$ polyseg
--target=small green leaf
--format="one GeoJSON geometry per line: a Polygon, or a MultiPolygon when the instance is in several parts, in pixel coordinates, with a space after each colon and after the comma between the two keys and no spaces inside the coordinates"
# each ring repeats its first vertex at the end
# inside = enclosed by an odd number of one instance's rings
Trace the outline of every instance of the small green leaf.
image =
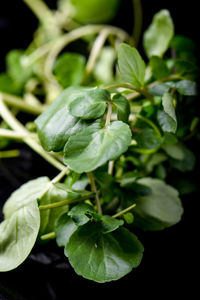
{"type": "Polygon", "coordinates": [[[154,153],[151,157],[151,158],[146,164],[146,170],[150,173],[152,172],[155,167],[156,166],[165,161],[166,159],[167,161],[167,156],[165,154],[157,152],[158,153],[154,153]]]}
{"type": "Polygon", "coordinates": [[[122,121],[126,123],[128,123],[129,116],[130,112],[130,104],[126,98],[122,95],[121,94],[117,94],[112,98],[112,102],[117,109],[117,116],[118,120],[122,121]]]}
{"type": "Polygon", "coordinates": [[[65,213],[60,216],[60,218],[56,221],[55,225],[56,239],[56,241],[59,247],[63,246],[64,248],[67,243],[70,237],[77,228],[77,226],[76,224],[68,214],[69,213],[65,213]]]}
{"type": "Polygon", "coordinates": [[[149,89],[149,93],[152,95],[157,96],[162,96],[170,90],[170,87],[164,83],[158,83],[160,84],[156,84],[149,89]]]}
{"type": "Polygon", "coordinates": [[[150,59],[150,65],[152,72],[153,75],[155,79],[158,79],[166,77],[170,75],[170,72],[166,65],[165,61],[159,57],[157,56],[152,56],[150,59]]]}
{"type": "Polygon", "coordinates": [[[134,220],[134,217],[132,213],[128,212],[129,213],[124,214],[124,219],[127,224],[132,224],[134,220]]]}
{"type": "Polygon", "coordinates": [[[81,132],[75,135],[70,137],[64,149],[64,163],[68,165],[70,168],[78,173],[89,172],[94,170],[108,161],[116,159],[118,156],[126,151],[131,142],[131,133],[130,129],[128,125],[120,121],[114,121],[106,128],[102,128],[100,122],[96,122],[92,125],[85,129],[81,132]]]}
{"type": "Polygon", "coordinates": [[[85,68],[85,61],[86,63],[85,57],[79,54],[75,53],[63,53],[57,60],[54,69],[55,76],[58,81],[62,86],[64,88],[66,88],[70,86],[77,85],[81,84],[82,81],[84,76],[85,68]]]}
{"type": "Polygon", "coordinates": [[[162,145],[162,149],[171,157],[178,160],[183,160],[184,158],[184,152],[180,144],[179,143],[173,144],[169,144],[165,143],[162,145]]]}
{"type": "Polygon", "coordinates": [[[195,82],[188,80],[182,80],[176,83],[176,88],[180,94],[190,96],[195,96],[197,93],[197,87],[195,82]]]}
{"type": "Polygon", "coordinates": [[[107,233],[113,232],[114,231],[125,223],[124,222],[123,220],[119,220],[107,215],[103,215],[105,216],[102,216],[102,233],[106,234],[107,233]]]}
{"type": "Polygon", "coordinates": [[[134,48],[126,44],[123,43],[119,45],[118,52],[118,60],[119,70],[122,77],[125,81],[139,87],[144,85],[145,69],[145,64],[136,48],[134,48]]]}
{"type": "Polygon", "coordinates": [[[145,32],[143,41],[144,47],[146,53],[149,58],[154,55],[157,56],[162,57],[164,53],[165,53],[169,46],[169,44],[174,34],[174,26],[170,14],[168,10],[161,10],[161,11],[154,15],[154,17],[152,23],[149,27],[145,32]]]}
{"type": "Polygon", "coordinates": [[[89,221],[90,220],[86,215],[87,212],[94,212],[94,208],[92,206],[85,203],[82,203],[75,206],[70,210],[68,214],[73,220],[77,226],[79,226],[83,225],[89,221]]]}
{"type": "Polygon", "coordinates": [[[101,283],[119,279],[128,273],[140,264],[142,258],[143,248],[142,244],[138,240],[136,236],[124,228],[119,228],[111,233],[103,234],[100,222],[95,224],[89,223],[78,228],[71,236],[66,246],[65,251],[73,268],[75,269],[76,273],[88,279],[96,281],[101,283]]]}
{"type": "Polygon", "coordinates": [[[175,168],[183,172],[190,171],[192,171],[195,165],[196,160],[194,155],[191,150],[190,150],[185,146],[181,144],[179,144],[179,148],[180,146],[184,154],[184,156],[182,160],[172,159],[170,159],[170,164],[175,168]]]}
{"type": "Polygon", "coordinates": [[[109,94],[106,90],[98,88],[88,88],[88,89],[84,91],[81,95],[72,101],[69,105],[69,110],[70,114],[76,117],[79,117],[83,119],[96,119],[102,116],[105,112],[107,105],[106,106],[106,101],[110,99],[110,95],[109,94]]]}
{"type": "Polygon", "coordinates": [[[144,196],[140,196],[135,199],[136,207],[134,208],[135,216],[135,220],[134,224],[135,224],[145,230],[160,230],[173,225],[179,222],[181,218],[183,211],[182,205],[178,195],[178,191],[172,187],[161,180],[156,179],[150,178],[143,178],[138,180],[138,183],[143,184],[151,188],[152,193],[144,196]]]}
{"type": "Polygon", "coordinates": [[[33,202],[34,202],[43,195],[47,191],[50,186],[50,181],[48,177],[40,177],[38,178],[30,181],[22,185],[20,188],[13,192],[6,202],[3,208],[3,211],[5,218],[9,218],[14,212],[23,207],[33,202]]]}
{"type": "MultiPolygon", "coordinates": [[[[154,129],[150,128],[142,128],[140,132],[138,133],[133,135],[133,137],[137,142],[137,147],[139,148],[149,149],[153,149],[159,147],[162,142],[162,140],[156,133],[154,129]]],[[[136,147],[133,147],[133,149],[136,148],[136,147]]]]}
{"type": "Polygon", "coordinates": [[[0,91],[13,94],[15,95],[19,95],[21,91],[21,88],[17,85],[9,75],[10,74],[5,73],[1,73],[0,76],[0,91]]]}
{"type": "Polygon", "coordinates": [[[64,90],[55,100],[48,108],[45,112],[40,115],[35,121],[40,141],[45,150],[50,151],[62,151],[69,137],[74,134],[81,131],[84,128],[88,126],[87,122],[71,115],[69,111],[69,104],[73,101],[80,97],[82,97],[85,92],[87,93],[88,89],[86,88],[77,88],[71,87],[64,90]]]}
{"type": "Polygon", "coordinates": [[[4,272],[12,270],[19,266],[26,259],[33,247],[35,243],[38,233],[40,225],[40,216],[38,206],[35,198],[35,201],[27,202],[24,206],[19,208],[11,213],[0,225],[0,271],[4,272]]]}
{"type": "Polygon", "coordinates": [[[158,111],[158,120],[161,127],[165,132],[170,132],[175,133],[177,128],[177,122],[174,105],[173,102],[174,100],[170,93],[166,93],[163,95],[162,102],[164,111],[158,111]]]}

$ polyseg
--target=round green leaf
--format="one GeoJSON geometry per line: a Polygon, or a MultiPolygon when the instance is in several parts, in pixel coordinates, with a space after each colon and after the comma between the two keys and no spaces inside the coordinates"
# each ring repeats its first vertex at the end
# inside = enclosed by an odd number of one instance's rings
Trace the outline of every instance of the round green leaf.
{"type": "Polygon", "coordinates": [[[17,267],[26,259],[34,245],[37,237],[40,225],[40,216],[37,201],[29,203],[15,211],[10,217],[3,221],[0,225],[0,271],[2,272],[9,271],[17,267]]]}
{"type": "Polygon", "coordinates": [[[65,213],[60,216],[60,217],[56,222],[55,227],[56,237],[56,241],[59,247],[63,246],[64,248],[67,243],[69,239],[72,234],[77,228],[77,226],[70,216],[68,216],[68,213],[65,213]]]}
{"type": "Polygon", "coordinates": [[[96,119],[100,117],[105,113],[106,107],[106,100],[107,100],[111,99],[109,94],[106,90],[98,88],[93,88],[86,90],[78,97],[72,102],[70,103],[69,107],[69,111],[73,116],[82,118],[83,119],[96,119]]]}
{"type": "Polygon", "coordinates": [[[128,273],[140,264],[142,258],[143,248],[142,244],[138,240],[136,236],[124,228],[119,228],[111,233],[103,234],[101,229],[101,224],[97,223],[97,224],[88,223],[78,228],[71,236],[66,246],[65,251],[73,268],[75,269],[76,273],[88,279],[96,281],[101,283],[119,279],[128,273]]]}
{"type": "Polygon", "coordinates": [[[171,186],[162,181],[162,180],[150,178],[142,178],[137,181],[138,183],[146,185],[148,187],[150,187],[152,192],[146,195],[137,197],[135,201],[136,205],[134,209],[135,215],[135,220],[138,226],[146,230],[160,230],[166,227],[172,226],[180,221],[183,212],[183,208],[177,190],[171,186]]]}
{"type": "Polygon", "coordinates": [[[120,120],[126,123],[128,122],[130,111],[130,104],[128,100],[122,95],[121,94],[117,94],[112,98],[112,102],[117,109],[117,116],[118,120],[120,120]]]}
{"type": "Polygon", "coordinates": [[[107,128],[101,128],[100,122],[96,122],[92,125],[73,136],[71,136],[65,146],[64,151],[64,163],[67,164],[70,168],[78,173],[89,172],[94,170],[108,161],[116,159],[120,155],[126,151],[131,142],[131,133],[130,129],[128,125],[120,121],[115,121],[110,124],[107,128]]]}

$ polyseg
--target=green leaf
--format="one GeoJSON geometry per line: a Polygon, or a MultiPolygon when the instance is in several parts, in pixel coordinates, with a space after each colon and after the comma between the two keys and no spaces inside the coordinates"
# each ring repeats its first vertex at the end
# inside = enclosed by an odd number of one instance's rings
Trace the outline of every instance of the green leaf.
{"type": "Polygon", "coordinates": [[[99,168],[94,172],[95,180],[98,184],[99,184],[102,195],[102,197],[105,203],[109,203],[112,199],[114,195],[115,189],[115,184],[113,176],[109,175],[106,169],[106,171],[105,171],[100,168],[99,168]]]}
{"type": "MultiPolygon", "coordinates": [[[[57,184],[52,184],[51,188],[48,191],[40,200],[40,205],[45,205],[62,201],[67,200],[75,199],[81,196],[79,195],[81,194],[68,190],[64,184],[60,183],[55,183],[57,184]]],[[[69,207],[67,204],[63,206],[51,209],[43,210],[40,211],[41,222],[40,229],[40,235],[41,235],[54,231],[55,224],[56,220],[60,217],[61,214],[68,211],[69,207]]]]}
{"type": "Polygon", "coordinates": [[[149,89],[149,93],[152,95],[157,96],[162,96],[170,90],[170,87],[164,83],[158,83],[160,84],[156,84],[149,89]]]}
{"type": "Polygon", "coordinates": [[[175,62],[174,66],[176,70],[177,73],[186,79],[194,81],[192,80],[194,80],[198,79],[199,69],[197,66],[197,63],[192,62],[185,59],[176,59],[175,62]]]}
{"type": "Polygon", "coordinates": [[[162,98],[162,103],[164,111],[158,111],[158,120],[161,127],[165,132],[170,132],[175,133],[177,128],[177,122],[174,105],[173,102],[174,100],[170,93],[165,93],[162,98]]]}
{"type": "Polygon", "coordinates": [[[93,72],[96,79],[102,83],[108,84],[109,82],[113,82],[114,78],[113,69],[114,69],[114,65],[116,58],[116,53],[113,47],[109,46],[104,46],[106,47],[103,47],[100,53],[93,72]]]}
{"type": "Polygon", "coordinates": [[[6,59],[7,66],[8,72],[8,73],[14,82],[19,86],[23,86],[30,77],[31,77],[32,73],[32,69],[29,67],[23,67],[22,62],[22,57],[24,53],[24,51],[18,50],[12,50],[7,54],[6,59]]]}
{"type": "Polygon", "coordinates": [[[180,144],[179,143],[173,144],[169,144],[165,143],[162,145],[162,149],[171,157],[178,160],[183,160],[184,158],[184,152],[180,144]]]}
{"type": "Polygon", "coordinates": [[[117,109],[117,116],[118,120],[122,121],[126,123],[128,123],[129,116],[130,112],[130,104],[128,100],[122,95],[121,94],[117,94],[112,98],[112,102],[117,109]]]}
{"type": "Polygon", "coordinates": [[[101,224],[99,223],[95,224],[89,223],[78,228],[71,236],[66,246],[65,251],[69,259],[70,263],[77,273],[85,278],[96,281],[101,283],[119,279],[128,273],[140,264],[142,258],[143,248],[142,244],[138,240],[136,236],[124,228],[119,228],[111,233],[103,234],[101,224]]]}
{"type": "Polygon", "coordinates": [[[19,94],[21,90],[17,84],[12,79],[7,73],[1,73],[0,76],[0,91],[13,94],[18,95],[19,95],[19,94]]]}
{"type": "Polygon", "coordinates": [[[69,104],[69,110],[70,114],[76,117],[79,117],[83,119],[96,119],[102,116],[105,112],[107,106],[106,101],[110,99],[110,95],[109,94],[106,90],[98,88],[89,88],[83,92],[80,96],[73,100],[74,101],[69,104]]]}
{"type": "Polygon", "coordinates": [[[85,57],[79,54],[75,53],[63,53],[57,60],[54,69],[55,76],[56,78],[63,88],[66,88],[70,86],[77,85],[81,84],[82,81],[84,76],[85,68],[85,64],[86,62],[85,57]]]}
{"type": "Polygon", "coordinates": [[[175,49],[178,54],[182,53],[186,53],[188,52],[193,54],[196,48],[195,42],[190,39],[190,38],[180,35],[175,35],[172,40],[171,42],[171,46],[175,49]]]}
{"type": "Polygon", "coordinates": [[[182,160],[172,159],[170,159],[170,164],[175,168],[183,172],[192,171],[194,168],[196,160],[194,154],[188,148],[181,144],[179,144],[179,148],[180,146],[184,154],[184,156],[182,160]]]}
{"type": "Polygon", "coordinates": [[[92,125],[73,136],[71,136],[65,146],[64,151],[64,163],[68,165],[70,168],[78,173],[89,172],[94,170],[105,163],[110,160],[114,160],[127,150],[131,142],[131,133],[130,129],[128,125],[120,121],[114,121],[106,128],[102,128],[100,122],[96,122],[92,125]]]}
{"type": "Polygon", "coordinates": [[[77,226],[76,224],[68,214],[69,213],[65,213],[60,216],[60,218],[56,221],[55,225],[56,239],[56,241],[59,247],[63,246],[64,248],[67,243],[70,237],[77,228],[77,226]]]}
{"type": "Polygon", "coordinates": [[[197,95],[197,87],[195,82],[188,80],[182,80],[176,83],[176,88],[180,94],[189,96],[193,96],[197,95]]]}
{"type": "Polygon", "coordinates": [[[124,214],[124,219],[127,224],[132,224],[134,220],[134,217],[132,213],[128,212],[129,213],[124,214]]]}
{"type": "Polygon", "coordinates": [[[103,217],[102,215],[102,233],[106,234],[107,233],[113,232],[114,231],[125,223],[124,222],[123,220],[119,220],[112,217],[108,215],[104,215],[103,217]]]}
{"type": "Polygon", "coordinates": [[[154,15],[154,17],[152,23],[146,31],[145,31],[143,40],[144,48],[146,53],[149,58],[154,55],[157,56],[162,57],[164,53],[165,53],[169,46],[169,44],[174,34],[174,26],[170,14],[168,10],[161,10],[161,11],[154,15]]]}
{"type": "Polygon", "coordinates": [[[40,115],[35,121],[40,141],[45,150],[50,151],[62,151],[69,137],[74,134],[81,131],[84,128],[88,126],[87,122],[71,115],[69,111],[69,104],[78,98],[83,96],[83,94],[88,92],[88,88],[77,88],[71,87],[64,90],[55,100],[48,108],[45,112],[40,115]]]}
{"type": "Polygon", "coordinates": [[[150,173],[153,171],[154,167],[165,161],[167,158],[167,156],[165,154],[161,153],[157,152],[159,153],[154,153],[151,157],[146,164],[146,166],[145,166],[147,171],[150,173]]]}
{"type": "Polygon", "coordinates": [[[3,272],[9,271],[14,269],[20,265],[26,259],[34,245],[37,237],[40,225],[40,216],[37,202],[36,200],[31,202],[27,202],[23,207],[19,208],[15,211],[7,218],[0,224],[0,271],[3,272]]]}
{"type": "Polygon", "coordinates": [[[144,85],[145,69],[145,64],[136,48],[134,48],[126,44],[123,43],[119,45],[118,52],[118,60],[119,70],[122,77],[125,81],[139,87],[144,85]]]}
{"type": "Polygon", "coordinates": [[[88,212],[94,212],[94,208],[92,206],[85,203],[82,203],[75,206],[70,210],[68,214],[73,220],[77,226],[79,226],[83,225],[89,221],[91,219],[86,216],[87,211],[88,212]]]}
{"type": "Polygon", "coordinates": [[[44,194],[49,189],[50,185],[50,181],[48,177],[40,177],[38,178],[30,181],[22,185],[20,188],[13,192],[6,202],[3,208],[3,212],[6,219],[7,218],[11,217],[14,212],[24,207],[29,204],[34,202],[44,194]]]}
{"type": "Polygon", "coordinates": [[[153,75],[155,79],[158,79],[166,77],[170,75],[170,72],[165,63],[164,60],[157,56],[152,56],[150,59],[150,65],[152,72],[153,75]]]}
{"type": "MultiPolygon", "coordinates": [[[[137,148],[152,149],[159,147],[162,141],[162,140],[156,133],[154,129],[150,128],[142,128],[140,132],[138,133],[133,135],[133,138],[137,141],[137,148]]],[[[133,151],[134,150],[136,147],[133,147],[133,151]]]]}
{"type": "Polygon", "coordinates": [[[182,205],[178,195],[178,191],[172,187],[161,180],[156,179],[150,178],[143,178],[138,180],[138,183],[143,184],[151,188],[152,193],[144,196],[140,196],[135,199],[136,207],[134,208],[135,216],[135,224],[141,228],[145,230],[161,230],[165,228],[165,227],[169,227],[179,222],[181,218],[183,211],[182,205]]]}

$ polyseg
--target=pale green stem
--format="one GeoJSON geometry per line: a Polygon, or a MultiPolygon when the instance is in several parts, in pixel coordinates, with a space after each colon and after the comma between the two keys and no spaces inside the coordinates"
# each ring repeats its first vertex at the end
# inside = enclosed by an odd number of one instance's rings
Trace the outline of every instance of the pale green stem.
{"type": "Polygon", "coordinates": [[[131,210],[137,205],[135,204],[132,205],[127,208],[112,216],[113,218],[117,218],[131,210]]]}
{"type": "Polygon", "coordinates": [[[45,3],[41,0],[23,0],[29,7],[37,17],[40,21],[42,23],[44,23],[53,18],[53,14],[52,12],[45,3]]]}
{"type": "Polygon", "coordinates": [[[52,184],[55,183],[59,182],[65,175],[69,173],[69,168],[67,167],[61,171],[51,182],[52,184]]]}
{"type": "Polygon", "coordinates": [[[20,154],[19,150],[15,149],[17,150],[12,150],[0,151],[0,159],[5,158],[9,158],[18,157],[20,154]]]}
{"type": "Polygon", "coordinates": [[[112,104],[110,100],[108,103],[108,112],[107,113],[105,127],[107,128],[109,125],[111,120],[112,112],[112,104]]]}
{"type": "Polygon", "coordinates": [[[114,160],[110,160],[112,161],[109,161],[108,168],[108,174],[111,175],[113,174],[114,166],[114,160]]]}
{"type": "Polygon", "coordinates": [[[152,96],[147,92],[145,91],[147,90],[137,87],[136,87],[130,84],[122,83],[118,83],[120,84],[114,84],[106,86],[104,86],[105,89],[122,88],[123,88],[135,91],[144,96],[148,99],[150,100],[151,104],[154,104],[154,100],[152,96]]]}
{"type": "Polygon", "coordinates": [[[46,59],[44,70],[47,79],[51,81],[55,81],[55,79],[53,75],[53,69],[55,61],[58,55],[63,49],[65,47],[70,43],[84,36],[95,34],[96,34],[106,28],[109,32],[109,34],[117,35],[121,40],[126,40],[130,37],[129,36],[126,32],[119,28],[113,26],[103,25],[88,25],[75,29],[70,32],[65,34],[56,40],[55,41],[55,42],[50,49],[46,59]]]}
{"type": "Polygon", "coordinates": [[[41,114],[45,109],[46,108],[41,105],[35,106],[29,104],[25,102],[23,98],[22,98],[5,93],[4,93],[0,91],[0,95],[2,99],[3,99],[5,103],[11,106],[13,106],[21,110],[22,111],[36,115],[41,114]]]}
{"type": "Polygon", "coordinates": [[[94,193],[93,193],[74,199],[68,200],[70,199],[68,199],[61,201],[45,205],[39,205],[39,209],[42,210],[44,210],[56,208],[71,204],[72,204],[83,201],[89,199],[93,197],[95,197],[94,193]]]}
{"type": "MultiPolygon", "coordinates": [[[[7,124],[14,130],[22,134],[26,134],[25,135],[29,134],[29,133],[26,129],[13,115],[8,109],[1,98],[0,99],[0,115],[7,124]]],[[[44,150],[41,145],[39,145],[36,141],[31,138],[28,137],[23,139],[26,144],[36,152],[40,155],[51,164],[58,169],[62,171],[65,167],[65,166],[58,161],[44,150]]]]}
{"type": "Polygon", "coordinates": [[[133,0],[134,17],[134,23],[133,32],[133,36],[135,43],[135,47],[137,47],[140,37],[142,29],[142,22],[143,18],[141,2],[140,0],[133,0]]]}
{"type": "Polygon", "coordinates": [[[30,134],[30,133],[27,134],[11,130],[5,129],[0,128],[0,137],[11,139],[22,140],[25,138],[30,137],[34,138],[35,136],[34,134],[30,134]]]}
{"type": "Polygon", "coordinates": [[[99,214],[102,215],[102,210],[99,197],[95,182],[94,176],[92,172],[88,172],[88,176],[90,181],[92,191],[95,193],[95,197],[97,208],[99,214]]]}
{"type": "Polygon", "coordinates": [[[54,232],[50,232],[50,233],[42,235],[40,238],[41,240],[45,240],[52,239],[56,238],[56,233],[54,232]]]}
{"type": "Polygon", "coordinates": [[[168,81],[182,79],[182,77],[178,74],[173,74],[168,76],[155,81],[149,84],[146,88],[148,90],[154,86],[154,85],[168,81]]]}
{"type": "Polygon", "coordinates": [[[109,32],[107,28],[106,28],[102,30],[96,39],[94,43],[91,51],[88,60],[86,67],[86,73],[87,75],[91,73],[97,60],[101,50],[109,34],[109,32]]]}

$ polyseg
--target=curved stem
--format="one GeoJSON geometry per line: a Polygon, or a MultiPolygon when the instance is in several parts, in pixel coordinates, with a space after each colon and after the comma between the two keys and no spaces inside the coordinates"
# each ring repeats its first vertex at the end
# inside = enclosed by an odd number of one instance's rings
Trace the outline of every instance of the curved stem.
{"type": "Polygon", "coordinates": [[[45,234],[41,236],[40,237],[41,240],[45,240],[52,239],[56,238],[56,233],[55,232],[52,232],[45,234]]]}
{"type": "Polygon", "coordinates": [[[112,216],[114,218],[120,217],[122,215],[133,209],[136,205],[137,204],[134,204],[132,205],[127,208],[112,216]]]}
{"type": "Polygon", "coordinates": [[[0,95],[6,104],[13,106],[20,109],[20,110],[31,114],[38,115],[44,112],[45,109],[46,108],[41,105],[39,106],[38,104],[37,106],[26,103],[23,98],[18,97],[10,94],[4,93],[0,91],[0,95]]]}
{"type": "Polygon", "coordinates": [[[136,115],[136,118],[138,118],[142,120],[146,123],[150,125],[154,130],[156,132],[157,136],[161,138],[162,136],[158,127],[150,120],[141,115],[137,114],[139,115],[136,115]]]}
{"type": "Polygon", "coordinates": [[[142,23],[143,19],[142,8],[141,1],[139,0],[133,0],[134,17],[133,35],[133,37],[135,41],[135,48],[138,45],[142,29],[142,23]]]}
{"type": "Polygon", "coordinates": [[[105,127],[107,128],[109,126],[112,114],[112,104],[110,100],[108,103],[108,112],[107,113],[105,127]]]}
{"type": "Polygon", "coordinates": [[[92,191],[96,194],[95,195],[96,203],[98,211],[99,214],[102,215],[102,210],[99,197],[95,182],[93,173],[92,172],[88,172],[88,176],[90,181],[92,191]]]}
{"type": "Polygon", "coordinates": [[[20,133],[20,132],[7,129],[0,128],[0,137],[17,140],[23,140],[25,138],[30,137],[34,138],[36,136],[33,134],[29,134],[31,133],[26,134],[24,133],[20,133]]]}
{"type": "Polygon", "coordinates": [[[104,86],[105,89],[122,88],[123,88],[135,91],[144,96],[148,99],[150,100],[151,104],[154,104],[154,100],[153,98],[145,89],[133,86],[134,85],[124,83],[120,83],[118,84],[114,84],[106,86],[104,86]]]}
{"type": "Polygon", "coordinates": [[[100,31],[107,28],[109,32],[109,34],[113,34],[119,36],[121,40],[125,40],[129,38],[129,36],[126,32],[119,28],[113,26],[103,25],[87,25],[82,27],[75,29],[70,32],[65,34],[59,38],[55,40],[53,45],[50,49],[49,53],[46,59],[44,70],[47,79],[51,81],[55,81],[54,77],[52,73],[52,72],[56,58],[58,55],[63,49],[65,47],[70,43],[84,36],[90,35],[92,34],[96,34],[100,31]]]}
{"type": "Polygon", "coordinates": [[[37,17],[40,21],[41,23],[45,23],[48,20],[53,18],[53,14],[52,12],[45,3],[41,0],[23,0],[29,7],[37,17]]]}
{"type": "MultiPolygon", "coordinates": [[[[28,130],[18,121],[8,109],[1,98],[0,99],[0,115],[7,124],[14,130],[22,134],[26,134],[25,135],[29,134],[28,130]]],[[[29,137],[27,137],[23,139],[26,144],[41,156],[56,168],[62,171],[62,170],[67,167],[65,166],[58,161],[44,150],[41,145],[39,145],[36,141],[29,137]]]]}
{"type": "Polygon", "coordinates": [[[82,201],[89,199],[93,197],[95,197],[94,193],[93,193],[74,199],[68,200],[70,199],[68,199],[61,201],[45,205],[39,205],[39,209],[41,210],[45,210],[50,209],[61,207],[67,205],[76,203],[82,201]]]}

